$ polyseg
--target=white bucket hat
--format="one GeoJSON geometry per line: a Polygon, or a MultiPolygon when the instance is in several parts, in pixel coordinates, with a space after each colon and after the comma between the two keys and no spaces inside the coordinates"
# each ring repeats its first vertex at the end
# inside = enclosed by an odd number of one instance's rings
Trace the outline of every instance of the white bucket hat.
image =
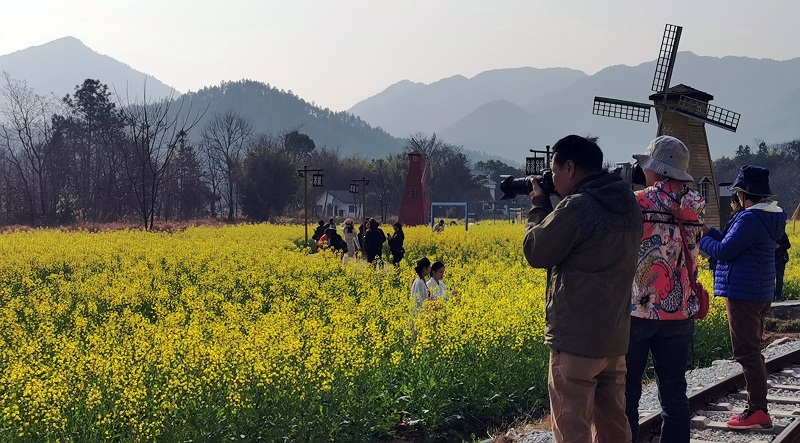
{"type": "Polygon", "coordinates": [[[650,142],[644,154],[634,154],[633,156],[641,167],[662,175],[685,182],[694,181],[693,177],[687,172],[689,165],[689,151],[685,144],[675,137],[667,136],[660,136],[650,142]]]}

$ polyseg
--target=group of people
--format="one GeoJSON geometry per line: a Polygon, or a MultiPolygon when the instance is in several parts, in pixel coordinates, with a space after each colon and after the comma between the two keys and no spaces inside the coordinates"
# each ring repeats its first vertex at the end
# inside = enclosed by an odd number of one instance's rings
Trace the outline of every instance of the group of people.
{"type": "Polygon", "coordinates": [[[445,300],[451,295],[455,295],[459,292],[456,290],[449,290],[443,280],[445,272],[445,264],[441,261],[437,261],[432,264],[427,257],[423,257],[417,263],[414,269],[417,275],[412,284],[411,289],[411,296],[415,303],[416,309],[421,309],[425,301],[440,299],[445,300]]]}
{"type": "Polygon", "coordinates": [[[404,243],[405,237],[401,223],[397,222],[393,223],[394,233],[387,234],[379,227],[380,223],[373,218],[367,219],[356,230],[353,219],[346,218],[339,228],[332,217],[327,224],[321,219],[311,238],[315,241],[314,245],[319,249],[328,248],[346,255],[351,259],[356,259],[360,251],[368,263],[373,263],[377,260],[381,260],[383,256],[383,246],[387,240],[392,258],[392,264],[398,265],[405,255],[404,243]],[[341,228],[342,234],[338,233],[341,228]]]}
{"type": "Polygon", "coordinates": [[[760,350],[765,313],[776,293],[776,244],[785,234],[786,214],[772,198],[767,168],[744,164],[730,188],[743,206],[722,232],[704,223],[705,200],[700,193],[686,184],[695,181],[689,173],[689,150],[679,139],[663,135],[650,142],[644,154],[634,155],[646,178],[646,188],[634,192],[619,175],[603,170],[603,153],[594,139],[570,134],[553,145],[552,170],[556,194],[561,198],[556,207],[532,178],[531,207],[522,251],[531,267],[547,269],[545,342],[551,349],[548,377],[553,434],[557,442],[638,442],[639,403],[648,356],[652,356],[662,409],[661,442],[690,442],[690,413],[685,375],[694,331],[694,315],[701,309],[696,270],[699,250],[715,260],[714,295],[725,297],[733,355],[742,366],[748,391],[747,409],[731,417],[726,426],[733,429],[767,428],[772,426],[766,403],[766,367],[760,350]]]}

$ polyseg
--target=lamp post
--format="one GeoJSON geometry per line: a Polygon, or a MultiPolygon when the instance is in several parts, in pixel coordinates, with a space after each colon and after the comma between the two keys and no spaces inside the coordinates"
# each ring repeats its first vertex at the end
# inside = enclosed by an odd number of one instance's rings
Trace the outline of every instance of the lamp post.
{"type": "Polygon", "coordinates": [[[298,169],[297,171],[300,177],[304,179],[304,216],[305,238],[305,245],[308,246],[308,191],[307,192],[308,184],[308,173],[312,172],[312,187],[323,187],[323,169],[309,169],[305,164],[302,169],[298,169]]]}
{"type": "Polygon", "coordinates": [[[355,179],[351,180],[350,188],[350,192],[354,194],[359,194],[359,183],[363,185],[361,195],[362,193],[362,210],[361,219],[365,219],[365,205],[366,191],[366,187],[370,182],[365,176],[360,179],[355,179]]]}
{"type": "Polygon", "coordinates": [[[550,145],[546,145],[546,149],[545,151],[530,149],[529,151],[536,154],[545,154],[545,157],[535,156],[526,158],[526,175],[537,175],[541,174],[543,169],[551,167],[551,162],[550,145]]]}

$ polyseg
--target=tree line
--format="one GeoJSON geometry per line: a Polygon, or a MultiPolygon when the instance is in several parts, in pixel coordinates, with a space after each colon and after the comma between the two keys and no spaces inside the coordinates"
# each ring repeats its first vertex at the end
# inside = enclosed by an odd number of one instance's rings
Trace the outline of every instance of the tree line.
{"type": "Polygon", "coordinates": [[[207,115],[208,108],[192,109],[192,101],[179,98],[148,102],[146,98],[131,100],[112,94],[107,85],[89,78],[60,100],[38,95],[24,83],[3,72],[0,90],[0,225],[56,226],[77,223],[132,222],[150,230],[156,221],[189,220],[216,218],[232,221],[244,218],[255,221],[303,218],[303,183],[296,170],[305,166],[324,169],[324,188],[310,188],[309,202],[314,202],[324,189],[348,189],[351,180],[367,176],[371,183],[366,189],[366,214],[385,220],[398,214],[408,165],[407,153],[418,149],[429,157],[431,198],[437,201],[482,201],[489,198],[487,190],[471,172],[472,166],[460,147],[443,142],[436,135],[416,134],[407,139],[401,153],[370,159],[360,155],[340,156],[338,150],[319,146],[297,127],[270,134],[257,134],[251,121],[233,109],[207,115]]]}
{"type": "Polygon", "coordinates": [[[787,142],[769,144],[762,140],[755,140],[755,149],[748,145],[740,145],[733,157],[722,157],[713,162],[715,177],[718,183],[733,182],[741,166],[747,164],[753,164],[764,167],[770,170],[770,186],[779,204],[791,217],[800,203],[800,181],[797,173],[800,169],[800,139],[787,142]]]}

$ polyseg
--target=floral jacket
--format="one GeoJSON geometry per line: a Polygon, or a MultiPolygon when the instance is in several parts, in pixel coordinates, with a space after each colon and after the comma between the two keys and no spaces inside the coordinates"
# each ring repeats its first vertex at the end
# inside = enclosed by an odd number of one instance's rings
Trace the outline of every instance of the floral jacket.
{"type": "Polygon", "coordinates": [[[698,240],[701,235],[701,225],[703,221],[705,201],[699,192],[674,179],[666,179],[635,193],[643,214],[644,230],[638,256],[637,267],[632,289],[631,316],[648,319],[667,320],[681,320],[689,318],[699,309],[699,303],[692,290],[689,278],[695,279],[697,275],[689,276],[683,251],[683,240],[677,219],[683,223],[688,235],[688,246],[695,271],[697,273],[698,240]]]}

